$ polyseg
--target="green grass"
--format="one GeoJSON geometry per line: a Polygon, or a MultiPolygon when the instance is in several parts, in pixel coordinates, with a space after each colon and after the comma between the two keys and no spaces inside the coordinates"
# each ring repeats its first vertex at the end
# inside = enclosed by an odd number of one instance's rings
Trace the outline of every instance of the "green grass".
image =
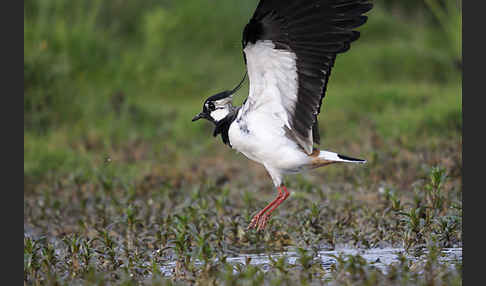
{"type": "MultiPolygon", "coordinates": [[[[461,263],[455,268],[437,261],[437,252],[446,247],[462,247],[462,71],[458,69],[455,42],[460,36],[451,23],[437,22],[433,12],[427,12],[424,1],[397,2],[390,6],[378,3],[369,15],[369,21],[361,30],[362,36],[347,53],[338,56],[319,117],[322,148],[369,160],[366,166],[335,165],[285,179],[291,196],[272,218],[267,233],[244,231],[252,215],[277,195],[264,169],[223,145],[220,138],[213,138],[210,123],[191,121],[206,97],[238,84],[245,69],[241,51],[241,32],[258,1],[197,0],[177,1],[97,1],[71,2],[59,0],[24,1],[24,281],[28,284],[99,284],[103,281],[129,285],[136,283],[170,285],[194,282],[228,284],[240,281],[244,284],[319,284],[322,278],[335,285],[411,285],[432,283],[460,285],[461,263]],[[429,254],[391,266],[389,274],[385,274],[357,256],[338,258],[332,269],[322,269],[308,258],[315,248],[330,249],[340,245],[361,248],[384,246],[404,247],[413,255],[427,248],[429,254]],[[284,251],[290,247],[302,249],[297,267],[275,260],[267,273],[260,267],[241,264],[234,274],[222,258],[237,253],[284,251]],[[170,281],[160,275],[158,266],[177,260],[178,270],[170,281]],[[204,262],[202,266],[194,264],[195,257],[204,262]]],[[[242,103],[249,89],[247,82],[235,98],[236,103],[242,103]]],[[[458,9],[450,21],[461,17],[458,9]]]]}

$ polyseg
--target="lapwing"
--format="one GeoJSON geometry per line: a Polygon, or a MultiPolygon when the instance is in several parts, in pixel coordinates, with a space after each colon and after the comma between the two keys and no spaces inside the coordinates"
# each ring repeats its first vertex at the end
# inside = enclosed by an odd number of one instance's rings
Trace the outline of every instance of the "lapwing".
{"type": "Polygon", "coordinates": [[[221,135],[223,143],[264,166],[279,192],[275,199],[253,217],[247,228],[264,229],[271,214],[290,195],[283,183],[283,175],[297,173],[336,163],[366,163],[366,161],[319,149],[320,138],[317,118],[337,54],[347,51],[351,43],[359,38],[360,32],[353,30],[367,22],[367,16],[362,15],[371,9],[373,4],[365,0],[261,0],[248,24],[244,27],[242,42],[246,73],[239,85],[234,89],[221,92],[206,99],[202,111],[191,120],[195,121],[204,117],[215,125],[213,136],[221,135]],[[244,82],[247,74],[249,79],[249,95],[241,106],[233,106],[232,98],[244,82]]]}

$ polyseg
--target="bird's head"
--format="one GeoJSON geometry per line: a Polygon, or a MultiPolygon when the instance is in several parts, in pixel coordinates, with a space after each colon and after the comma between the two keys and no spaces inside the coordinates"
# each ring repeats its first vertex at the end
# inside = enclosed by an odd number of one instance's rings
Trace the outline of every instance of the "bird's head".
{"type": "Polygon", "coordinates": [[[232,91],[224,91],[212,96],[205,100],[202,111],[193,118],[192,121],[196,121],[202,118],[209,120],[215,124],[224,118],[231,112],[232,108],[232,91]]]}
{"type": "Polygon", "coordinates": [[[227,90],[214,95],[206,99],[203,105],[203,110],[192,119],[192,121],[196,121],[203,118],[212,122],[216,124],[226,117],[233,109],[232,101],[232,97],[241,87],[246,78],[246,72],[245,75],[240,83],[232,90],[227,90]]]}

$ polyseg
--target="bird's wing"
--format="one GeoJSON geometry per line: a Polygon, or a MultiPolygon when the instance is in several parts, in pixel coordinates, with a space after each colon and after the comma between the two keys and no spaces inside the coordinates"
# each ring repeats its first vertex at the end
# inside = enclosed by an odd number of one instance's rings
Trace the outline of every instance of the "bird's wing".
{"type": "Polygon", "coordinates": [[[313,143],[320,143],[317,125],[317,118],[330,74],[337,54],[347,51],[351,43],[359,38],[359,32],[353,30],[366,22],[367,17],[362,14],[372,9],[372,4],[364,0],[261,0],[253,16],[244,29],[242,42],[250,83],[250,93],[243,106],[243,112],[254,110],[261,112],[269,112],[281,118],[289,134],[309,155],[312,151],[313,143]]]}

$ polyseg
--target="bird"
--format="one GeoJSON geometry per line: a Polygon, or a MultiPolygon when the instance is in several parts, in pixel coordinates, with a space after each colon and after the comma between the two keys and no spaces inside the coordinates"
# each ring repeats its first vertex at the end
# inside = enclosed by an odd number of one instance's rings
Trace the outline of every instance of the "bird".
{"type": "Polygon", "coordinates": [[[247,229],[265,230],[270,214],[291,195],[283,183],[284,176],[314,169],[336,163],[354,163],[363,164],[367,161],[320,149],[320,134],[317,120],[330,76],[337,55],[350,50],[350,44],[360,38],[360,32],[355,30],[366,22],[368,17],[364,14],[372,9],[373,4],[365,0],[260,0],[253,15],[244,28],[242,38],[243,57],[246,69],[243,79],[234,89],[221,92],[209,97],[204,101],[202,111],[193,118],[192,122],[202,119],[210,121],[214,126],[213,137],[221,135],[223,143],[250,159],[264,166],[278,192],[277,197],[264,208],[253,216],[247,229]],[[247,76],[249,81],[249,94],[240,106],[234,106],[232,102],[233,96],[241,87],[247,76]]]}

